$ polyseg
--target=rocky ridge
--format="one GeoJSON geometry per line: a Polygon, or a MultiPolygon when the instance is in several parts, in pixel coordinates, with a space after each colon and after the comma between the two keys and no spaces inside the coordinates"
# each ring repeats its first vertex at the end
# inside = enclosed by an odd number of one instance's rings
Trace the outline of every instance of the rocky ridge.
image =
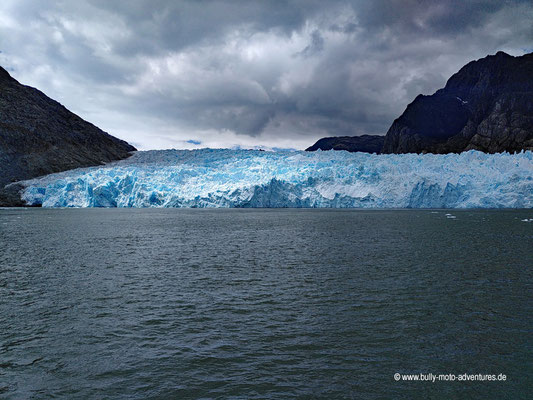
{"type": "Polygon", "coordinates": [[[23,205],[18,195],[19,187],[10,183],[52,173],[83,167],[98,165],[128,157],[135,148],[127,143],[110,135],[66,109],[66,108],[37,89],[20,84],[4,69],[0,66],[0,206],[23,205]]]}

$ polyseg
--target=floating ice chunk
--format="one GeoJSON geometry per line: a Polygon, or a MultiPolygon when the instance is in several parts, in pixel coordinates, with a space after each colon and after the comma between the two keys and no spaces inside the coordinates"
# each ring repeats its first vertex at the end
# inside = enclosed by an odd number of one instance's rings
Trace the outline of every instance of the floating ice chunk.
{"type": "Polygon", "coordinates": [[[425,154],[379,155],[338,151],[302,152],[270,152],[246,150],[227,150],[204,149],[200,150],[169,150],[138,152],[128,159],[97,167],[73,170],[24,182],[23,199],[30,205],[41,205],[45,207],[324,207],[391,208],[533,208],[533,153],[529,151],[516,154],[486,154],[476,151],[443,155],[425,154]]]}

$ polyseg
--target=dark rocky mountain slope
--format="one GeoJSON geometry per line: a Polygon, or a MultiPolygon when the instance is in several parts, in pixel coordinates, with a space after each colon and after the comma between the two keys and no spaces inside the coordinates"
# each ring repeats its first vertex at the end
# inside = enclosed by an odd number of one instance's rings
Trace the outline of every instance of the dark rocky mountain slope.
{"type": "Polygon", "coordinates": [[[501,152],[516,152],[522,150],[533,150],[533,53],[517,57],[501,52],[494,55],[470,62],[450,78],[444,88],[429,96],[419,95],[393,123],[386,135],[382,152],[387,153],[443,153],[467,151],[473,149],[490,153],[501,152]]]}
{"type": "Polygon", "coordinates": [[[319,140],[312,146],[306,149],[306,151],[315,151],[319,149],[324,150],[344,150],[352,152],[357,152],[380,153],[384,142],[384,136],[374,135],[364,135],[360,136],[353,136],[331,137],[323,138],[319,140]]]}
{"type": "Polygon", "coordinates": [[[73,113],[38,90],[21,84],[11,77],[7,71],[0,67],[0,205],[21,205],[16,186],[4,187],[9,183],[65,170],[96,165],[128,157],[135,148],[127,143],[108,134],[73,113]]]}

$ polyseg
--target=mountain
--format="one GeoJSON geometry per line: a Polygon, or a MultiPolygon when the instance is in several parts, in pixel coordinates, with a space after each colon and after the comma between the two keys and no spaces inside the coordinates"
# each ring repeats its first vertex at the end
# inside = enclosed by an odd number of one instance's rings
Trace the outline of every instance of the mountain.
{"type": "Polygon", "coordinates": [[[320,139],[312,146],[306,149],[306,151],[327,150],[345,150],[351,152],[355,152],[380,153],[384,142],[384,136],[374,135],[363,135],[361,136],[353,136],[329,137],[320,139]]]}
{"type": "Polygon", "coordinates": [[[23,85],[10,76],[6,70],[0,67],[0,205],[22,205],[17,192],[19,188],[12,186],[5,188],[8,183],[75,168],[98,165],[128,157],[135,148],[127,143],[108,134],[73,113],[35,88],[23,85]]]}
{"type": "Polygon", "coordinates": [[[449,79],[444,88],[429,96],[419,95],[393,123],[386,135],[382,153],[445,153],[478,150],[489,153],[504,152],[516,152],[522,150],[533,150],[533,52],[519,57],[514,57],[502,52],[468,63],[449,79]]]}

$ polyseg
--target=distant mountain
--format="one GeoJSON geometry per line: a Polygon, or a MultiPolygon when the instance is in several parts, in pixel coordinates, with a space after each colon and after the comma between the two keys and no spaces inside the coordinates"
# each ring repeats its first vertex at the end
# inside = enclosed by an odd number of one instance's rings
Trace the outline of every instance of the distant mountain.
{"type": "Polygon", "coordinates": [[[22,205],[18,196],[17,188],[4,188],[9,183],[61,171],[82,167],[93,166],[128,157],[135,148],[127,143],[110,135],[76,115],[38,90],[21,84],[11,77],[7,71],[0,66],[0,205],[22,205]]]}
{"type": "Polygon", "coordinates": [[[330,137],[320,139],[312,146],[306,149],[306,151],[327,150],[345,150],[351,152],[355,152],[380,153],[384,142],[384,136],[374,135],[363,135],[361,136],[352,136],[330,137]]]}
{"type": "Polygon", "coordinates": [[[514,152],[522,150],[533,150],[533,53],[518,57],[514,57],[502,52],[469,63],[449,79],[445,87],[429,96],[419,95],[393,123],[386,135],[382,153],[444,153],[468,151],[472,149],[490,153],[501,152],[514,152]]]}

